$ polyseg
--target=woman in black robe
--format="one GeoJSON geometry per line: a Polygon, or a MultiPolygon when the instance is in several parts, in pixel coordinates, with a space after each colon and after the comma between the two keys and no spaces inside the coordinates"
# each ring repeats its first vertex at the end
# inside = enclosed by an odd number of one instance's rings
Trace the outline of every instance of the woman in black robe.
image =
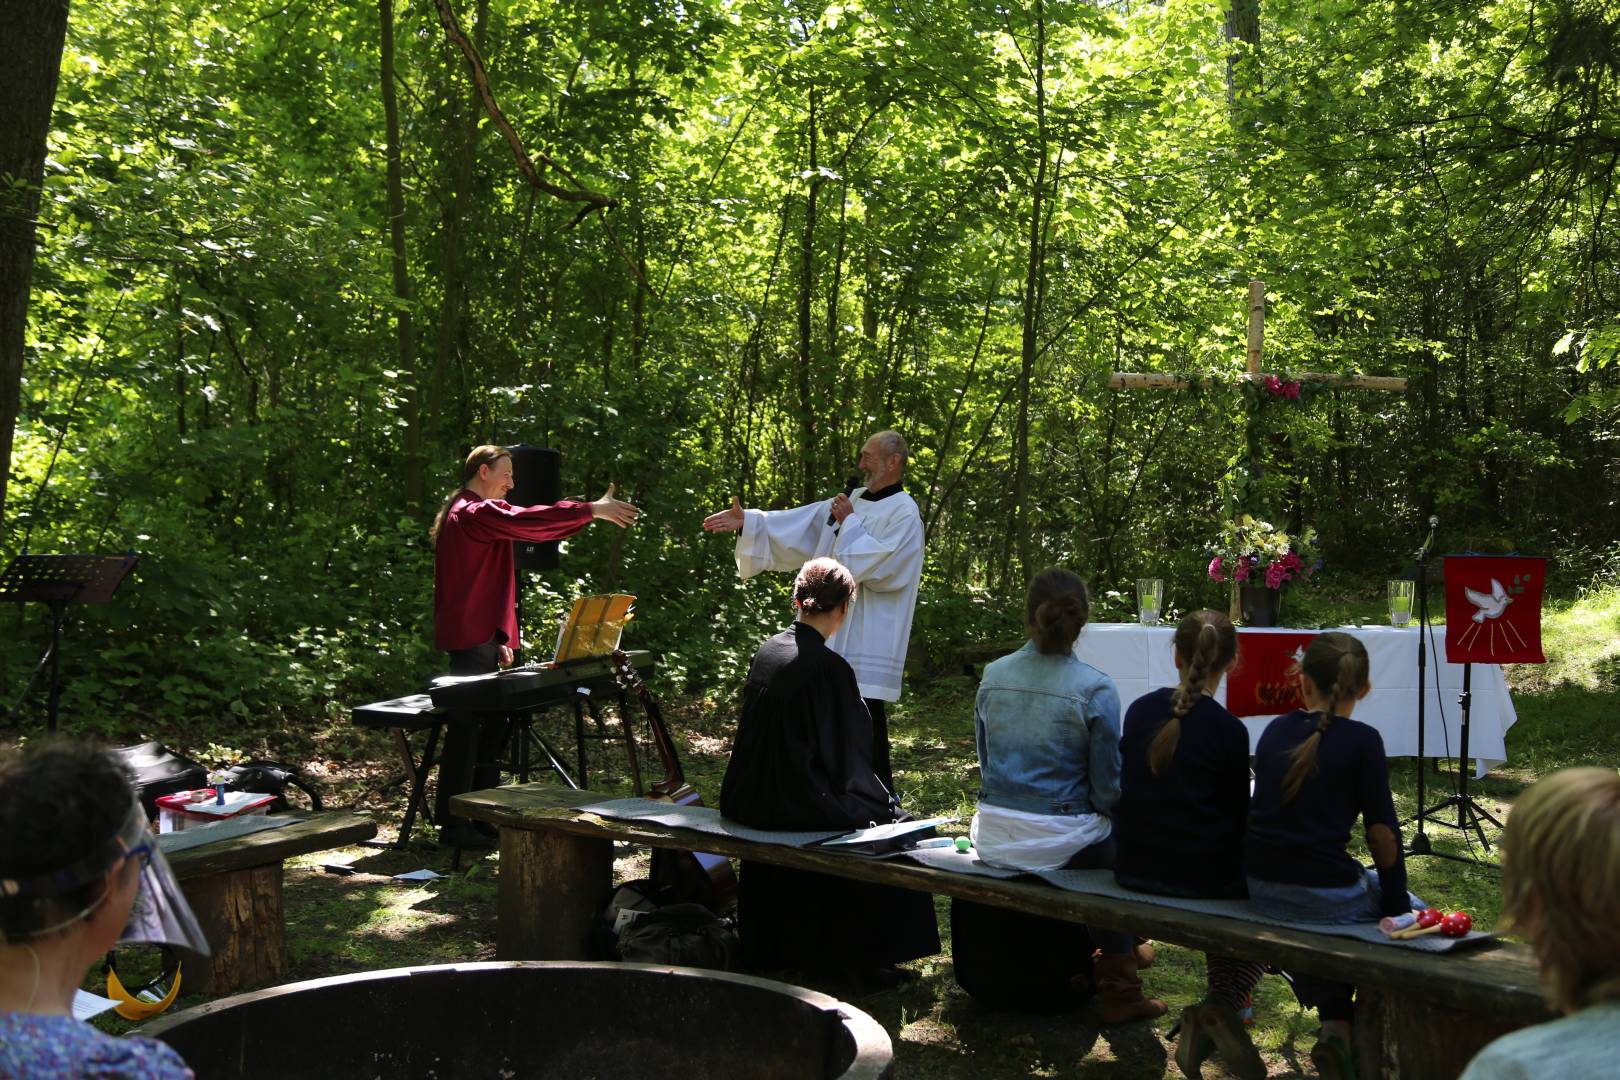
{"type": "MultiPolygon", "coordinates": [[[[722,814],[747,826],[776,830],[849,830],[901,819],[900,807],[873,770],[871,721],[850,664],[826,645],[846,618],[856,590],[850,571],[831,558],[808,561],[795,580],[793,601],[799,621],[766,642],[755,655],[744,691],[743,711],[721,794],[722,814]]],[[[848,975],[881,987],[900,981],[894,964],[940,951],[932,898],[926,894],[744,860],[741,867],[738,917],[745,965],[756,971],[795,967],[815,974],[848,975]]]]}

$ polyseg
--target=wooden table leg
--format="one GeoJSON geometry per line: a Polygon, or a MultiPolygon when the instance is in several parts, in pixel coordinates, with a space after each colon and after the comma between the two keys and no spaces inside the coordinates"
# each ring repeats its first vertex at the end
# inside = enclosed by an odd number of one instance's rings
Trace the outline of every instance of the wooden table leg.
{"type": "Polygon", "coordinates": [[[1417,996],[1361,986],[1356,993],[1355,1039],[1362,1078],[1454,1080],[1481,1048],[1501,1035],[1523,1026],[1523,1022],[1490,1017],[1435,1005],[1417,996]]]}
{"type": "Polygon", "coordinates": [[[281,977],[284,962],[283,863],[279,862],[184,880],[183,891],[212,950],[211,958],[187,957],[182,975],[182,994],[198,992],[221,995],[272,983],[281,977]]]}
{"type": "Polygon", "coordinates": [[[502,827],[500,831],[497,954],[499,960],[590,960],[588,940],[591,929],[610,898],[612,889],[612,840],[571,836],[558,832],[540,832],[502,827]]]}

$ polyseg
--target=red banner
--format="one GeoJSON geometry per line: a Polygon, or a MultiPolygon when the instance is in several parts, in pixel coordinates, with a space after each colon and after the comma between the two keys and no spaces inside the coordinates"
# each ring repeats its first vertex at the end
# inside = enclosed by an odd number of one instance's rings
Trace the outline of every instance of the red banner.
{"type": "Polygon", "coordinates": [[[1448,556],[1443,560],[1446,603],[1446,660],[1452,663],[1545,663],[1541,645],[1541,610],[1546,567],[1545,558],[1525,556],[1448,556]]]}
{"type": "Polygon", "coordinates": [[[1279,715],[1303,707],[1298,688],[1297,665],[1305,647],[1318,635],[1314,632],[1293,633],[1238,630],[1238,665],[1227,675],[1227,709],[1236,716],[1279,715]]]}

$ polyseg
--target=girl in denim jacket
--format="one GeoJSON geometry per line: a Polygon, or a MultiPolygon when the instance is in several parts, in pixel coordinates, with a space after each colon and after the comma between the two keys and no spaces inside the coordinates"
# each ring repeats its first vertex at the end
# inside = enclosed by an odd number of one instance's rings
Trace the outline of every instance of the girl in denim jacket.
{"type": "MultiPolygon", "coordinates": [[[[1115,859],[1111,815],[1120,794],[1120,703],[1111,678],[1075,657],[1072,649],[1090,612],[1084,580],[1068,570],[1054,567],[1041,571],[1030,583],[1026,600],[1026,625],[1030,640],[1021,650],[987,665],[976,700],[975,715],[982,788],[971,832],[979,857],[989,864],[1026,871],[1111,868],[1115,859]]],[[[1163,1016],[1165,1003],[1144,997],[1137,971],[1152,959],[1150,949],[1136,950],[1130,933],[1093,929],[1090,938],[1101,951],[1093,966],[1074,957],[1081,982],[1092,981],[1102,998],[1102,1019],[1106,1024],[1163,1016]]],[[[1054,924],[1050,941],[1065,940],[1054,924]]]]}

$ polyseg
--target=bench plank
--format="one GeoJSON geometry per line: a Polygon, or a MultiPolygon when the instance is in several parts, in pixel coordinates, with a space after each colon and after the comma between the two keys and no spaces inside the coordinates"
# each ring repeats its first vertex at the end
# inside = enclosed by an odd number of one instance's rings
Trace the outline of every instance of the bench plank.
{"type": "MultiPolygon", "coordinates": [[[[498,825],[504,838],[508,830],[565,836],[610,847],[612,840],[653,847],[704,851],[963,899],[1106,928],[1126,930],[1200,950],[1240,956],[1292,970],[1418,996],[1432,1004],[1505,1020],[1517,1026],[1549,1018],[1538,984],[1538,970],[1529,949],[1521,945],[1500,943],[1444,956],[1187,911],[1167,906],[1064,891],[1043,883],[958,874],[910,864],[744,840],[649,822],[621,822],[579,813],[577,808],[610,797],[548,784],[529,784],[461,794],[453,801],[457,814],[498,825]]],[[[553,959],[562,957],[506,955],[502,959],[553,959]]],[[[598,895],[598,885],[582,890],[580,898],[598,895]]],[[[507,945],[517,948],[523,937],[514,935],[507,945]]],[[[545,875],[537,870],[531,884],[545,875]]]]}
{"type": "Polygon", "coordinates": [[[302,818],[298,823],[182,850],[166,857],[177,879],[181,880],[272,863],[279,863],[290,857],[357,843],[375,837],[376,824],[368,815],[348,812],[324,812],[311,815],[296,813],[287,815],[302,818]]]}

